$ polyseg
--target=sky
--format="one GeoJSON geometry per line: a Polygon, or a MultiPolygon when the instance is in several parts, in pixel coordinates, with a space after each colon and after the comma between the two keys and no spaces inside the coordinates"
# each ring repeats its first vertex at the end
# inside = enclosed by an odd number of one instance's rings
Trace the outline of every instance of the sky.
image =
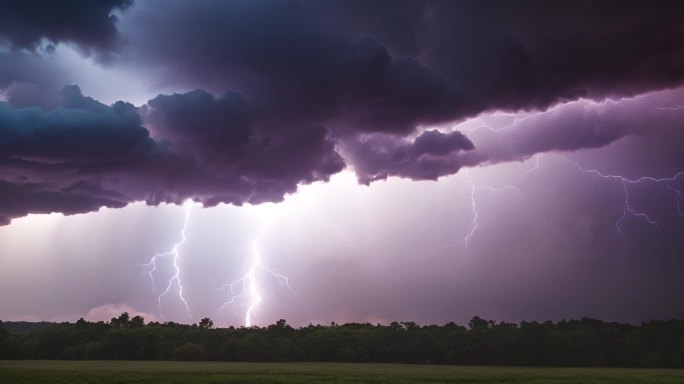
{"type": "Polygon", "coordinates": [[[219,326],[262,326],[284,319],[296,326],[321,323],[414,321],[423,324],[465,323],[473,316],[508,322],[592,318],[630,323],[684,317],[684,59],[684,10],[677,1],[592,1],[553,3],[543,1],[169,0],[36,1],[2,0],[0,4],[0,319],[38,321],[108,320],[125,311],[155,321],[194,323],[208,316],[219,326]]]}

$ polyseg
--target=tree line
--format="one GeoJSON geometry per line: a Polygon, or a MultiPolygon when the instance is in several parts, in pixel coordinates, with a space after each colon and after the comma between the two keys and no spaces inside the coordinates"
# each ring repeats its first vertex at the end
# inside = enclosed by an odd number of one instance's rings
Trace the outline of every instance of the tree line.
{"type": "Polygon", "coordinates": [[[283,361],[407,363],[532,366],[599,366],[684,368],[684,320],[654,321],[634,325],[588,319],[553,322],[522,322],[518,324],[488,321],[475,316],[466,327],[451,322],[444,325],[420,325],[413,322],[393,322],[388,325],[361,323],[318,325],[294,328],[282,320],[265,327],[244,327],[214,328],[212,320],[205,318],[193,325],[151,322],[146,324],[142,317],[124,314],[107,322],[90,322],[80,319],[74,323],[44,323],[39,326],[29,323],[0,323],[0,359],[99,359],[249,361],[260,362],[283,361]]]}

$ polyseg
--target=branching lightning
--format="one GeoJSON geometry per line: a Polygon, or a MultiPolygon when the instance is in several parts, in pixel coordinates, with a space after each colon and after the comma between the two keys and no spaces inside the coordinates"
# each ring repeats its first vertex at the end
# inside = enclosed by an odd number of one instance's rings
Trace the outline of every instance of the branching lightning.
{"type": "MultiPolygon", "coordinates": [[[[664,185],[667,189],[673,192],[678,214],[684,218],[684,211],[682,205],[684,198],[684,192],[672,185],[683,175],[684,171],[679,172],[670,177],[659,178],[648,176],[632,179],[613,174],[605,174],[595,169],[585,169],[575,162],[563,156],[563,159],[570,163],[582,173],[593,175],[606,179],[619,181],[622,185],[624,192],[624,204],[622,213],[615,224],[618,235],[622,238],[623,242],[627,243],[624,232],[624,226],[629,217],[634,217],[644,220],[647,224],[659,227],[659,223],[646,212],[636,210],[631,203],[630,186],[645,182],[652,182],[664,185]]],[[[471,227],[464,239],[466,248],[469,246],[469,242],[478,230],[478,221],[479,217],[477,199],[477,191],[501,192],[507,190],[514,190],[526,197],[525,193],[516,185],[526,177],[539,168],[539,154],[535,158],[535,166],[526,171],[521,177],[500,188],[474,184],[469,174],[465,172],[465,182],[470,188],[470,205],[473,219],[471,227]]],[[[501,116],[513,117],[513,121],[502,126],[495,127],[485,123],[469,131],[473,132],[482,129],[497,133],[510,129],[527,120],[544,112],[528,114],[521,117],[512,114],[499,112],[492,115],[492,117],[501,116]]],[[[662,106],[657,105],[646,97],[645,102],[654,109],[664,111],[675,111],[684,109],[684,105],[675,104],[662,106]]],[[[615,100],[606,99],[600,102],[596,102],[589,100],[584,101],[594,104],[620,104],[624,99],[615,100]]]]}
{"type": "MultiPolygon", "coordinates": [[[[645,176],[632,179],[614,174],[607,174],[595,169],[585,169],[577,163],[563,156],[560,157],[566,161],[582,173],[597,176],[601,178],[620,182],[623,188],[624,193],[623,198],[624,204],[622,213],[615,223],[617,233],[626,245],[628,243],[624,233],[624,226],[630,216],[644,220],[648,224],[660,228],[657,220],[652,217],[646,212],[635,209],[631,202],[630,187],[644,182],[651,182],[664,185],[670,191],[674,194],[674,201],[677,208],[677,213],[684,218],[684,212],[682,208],[682,200],[684,200],[684,193],[679,189],[671,184],[675,182],[684,175],[684,171],[680,171],[669,177],[658,178],[650,176],[645,176]]],[[[479,217],[477,201],[476,197],[477,191],[482,190],[494,192],[501,192],[507,190],[514,190],[526,197],[525,193],[516,185],[531,173],[538,169],[540,164],[539,159],[539,155],[535,157],[536,162],[534,166],[528,170],[520,177],[503,187],[497,188],[489,186],[476,185],[472,181],[468,172],[465,173],[466,184],[470,186],[470,204],[473,218],[470,230],[464,239],[466,248],[469,246],[469,241],[475,234],[478,229],[478,221],[479,217]]]]}
{"type": "Polygon", "coordinates": [[[254,312],[259,305],[263,301],[262,293],[264,289],[260,284],[260,275],[265,273],[273,277],[282,286],[294,291],[291,286],[288,277],[274,270],[266,265],[263,260],[259,246],[260,240],[267,230],[269,225],[275,218],[272,217],[263,221],[259,231],[252,240],[250,249],[251,253],[244,263],[244,272],[237,280],[223,285],[218,290],[225,293],[231,297],[222,304],[219,311],[241,299],[245,300],[247,304],[244,321],[245,326],[250,327],[254,324],[254,312]]]}
{"type": "Polygon", "coordinates": [[[181,279],[181,269],[178,263],[180,256],[180,249],[185,243],[187,239],[187,233],[190,216],[191,206],[191,202],[185,202],[185,213],[183,225],[180,234],[180,239],[169,251],[153,255],[148,263],[134,266],[146,272],[152,281],[153,291],[157,293],[157,283],[154,275],[159,273],[159,263],[163,261],[171,261],[172,275],[168,278],[162,292],[157,295],[158,308],[160,316],[164,318],[162,306],[162,298],[172,292],[174,288],[180,301],[182,302],[189,317],[192,318],[188,303],[183,293],[183,287],[181,279]]]}
{"type": "Polygon", "coordinates": [[[537,115],[538,114],[529,114],[521,117],[516,114],[504,113],[499,112],[492,115],[494,117],[498,116],[502,116],[513,117],[513,121],[507,124],[497,127],[491,126],[490,124],[486,123],[468,131],[470,133],[483,129],[485,129],[495,133],[499,133],[512,128],[520,123],[525,121],[537,115]]]}
{"type": "Polygon", "coordinates": [[[630,194],[628,185],[635,185],[644,182],[651,182],[664,184],[666,188],[674,193],[675,203],[677,207],[678,214],[684,217],[684,213],[682,212],[680,203],[683,196],[682,192],[678,189],[669,184],[675,181],[684,174],[684,170],[679,172],[670,177],[658,178],[646,176],[635,179],[630,179],[619,175],[609,174],[605,174],[598,170],[594,169],[586,169],[582,167],[577,163],[565,157],[561,157],[583,173],[594,175],[604,179],[618,180],[622,185],[624,192],[624,207],[622,215],[617,220],[615,225],[618,233],[626,244],[626,239],[624,235],[623,228],[626,220],[630,216],[642,219],[649,224],[659,227],[659,223],[645,212],[641,212],[634,209],[630,202],[630,194]]]}
{"type": "MultiPolygon", "coordinates": [[[[264,285],[266,279],[273,279],[282,287],[294,292],[290,279],[285,275],[268,265],[268,255],[264,254],[263,244],[271,228],[283,218],[293,215],[299,221],[303,220],[322,229],[348,244],[354,245],[362,243],[362,239],[358,239],[333,222],[322,219],[316,212],[316,204],[320,195],[312,195],[310,190],[306,189],[290,197],[283,203],[277,204],[265,204],[249,207],[257,214],[259,225],[249,247],[249,253],[242,263],[241,273],[239,277],[219,287],[216,291],[222,296],[222,303],[217,310],[218,314],[233,305],[240,305],[245,308],[243,324],[248,327],[253,326],[256,322],[256,314],[264,303],[265,294],[267,290],[264,285]]],[[[360,215],[365,218],[367,227],[371,226],[371,218],[362,208],[361,204],[357,201],[357,207],[360,215]]]]}

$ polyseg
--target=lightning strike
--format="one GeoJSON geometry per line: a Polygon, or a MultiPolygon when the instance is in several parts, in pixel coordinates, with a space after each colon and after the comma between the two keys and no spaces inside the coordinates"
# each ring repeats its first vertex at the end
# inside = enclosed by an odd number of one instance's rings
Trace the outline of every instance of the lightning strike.
{"type": "Polygon", "coordinates": [[[180,233],[180,240],[168,251],[153,255],[148,263],[134,266],[147,272],[147,273],[152,282],[153,291],[157,293],[157,283],[155,279],[155,274],[159,274],[160,262],[170,260],[172,270],[172,274],[166,282],[164,290],[157,296],[158,310],[161,317],[164,318],[162,306],[162,298],[171,293],[175,286],[177,294],[179,299],[183,304],[188,315],[192,319],[188,303],[183,293],[183,287],[181,279],[181,269],[178,263],[180,255],[180,249],[185,243],[187,239],[187,233],[190,216],[191,206],[191,202],[185,202],[185,213],[183,226],[180,233]]]}
{"type": "MultiPolygon", "coordinates": [[[[247,209],[256,213],[258,226],[249,244],[248,253],[242,263],[239,277],[231,276],[228,283],[222,285],[216,289],[217,294],[222,298],[216,310],[217,317],[231,306],[240,306],[244,311],[243,325],[249,327],[257,323],[256,316],[261,306],[266,305],[266,293],[270,293],[265,286],[269,283],[276,283],[283,288],[295,293],[289,278],[269,265],[267,250],[264,246],[265,239],[268,235],[270,230],[283,219],[292,216],[297,223],[305,222],[319,228],[347,244],[354,246],[362,244],[365,240],[361,237],[347,231],[346,227],[338,225],[326,216],[318,213],[321,205],[325,206],[327,200],[321,197],[331,195],[324,193],[331,188],[329,183],[303,187],[295,194],[288,196],[285,201],[277,204],[269,203],[245,207],[247,209]]],[[[370,228],[372,224],[370,215],[365,212],[361,202],[356,200],[356,208],[360,217],[364,218],[366,227],[370,228]]],[[[342,182],[356,186],[356,181],[354,175],[350,173],[343,173],[345,178],[342,182]]],[[[332,183],[341,183],[338,178],[332,183]]]]}
{"type": "Polygon", "coordinates": [[[290,284],[288,277],[274,270],[266,265],[263,260],[259,246],[260,240],[266,232],[270,224],[275,218],[273,217],[263,221],[260,229],[251,242],[251,254],[242,265],[246,266],[243,274],[237,279],[220,287],[218,291],[224,292],[231,296],[227,299],[218,310],[221,311],[228,306],[235,303],[239,300],[244,299],[247,303],[247,308],[245,313],[244,324],[247,327],[251,327],[254,323],[254,312],[263,300],[262,293],[265,289],[260,284],[260,275],[267,274],[273,277],[281,286],[285,287],[294,292],[290,284]]]}

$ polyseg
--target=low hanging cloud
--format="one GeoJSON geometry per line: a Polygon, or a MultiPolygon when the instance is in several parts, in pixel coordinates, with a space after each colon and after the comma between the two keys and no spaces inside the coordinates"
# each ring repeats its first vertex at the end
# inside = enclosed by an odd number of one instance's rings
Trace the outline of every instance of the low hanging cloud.
{"type": "Polygon", "coordinates": [[[166,1],[162,9],[157,1],[109,1],[35,6],[34,1],[0,3],[0,37],[13,49],[0,53],[10,60],[0,66],[0,87],[6,101],[0,101],[0,222],[31,213],[63,212],[68,214],[94,211],[102,206],[120,207],[134,201],[181,203],[191,198],[208,206],[278,201],[302,184],[325,180],[350,165],[363,184],[393,176],[428,181],[456,173],[461,167],[521,160],[538,153],[601,147],[628,136],[646,135],[654,125],[677,126],[681,112],[661,113],[641,99],[602,104],[572,100],[619,98],[680,86],[684,80],[684,12],[677,2],[605,2],[557,5],[543,2],[381,1],[166,1]],[[56,98],[43,91],[59,80],[59,74],[36,69],[51,66],[36,49],[42,41],[77,45],[83,51],[109,55],[108,66],[121,65],[168,88],[195,89],[189,92],[159,95],[140,108],[122,101],[109,106],[83,95],[77,86],[66,86],[56,98]],[[444,126],[499,110],[544,112],[475,141],[456,131],[444,133],[428,127],[444,126]],[[33,62],[35,69],[25,70],[23,62],[33,62]],[[111,13],[125,9],[119,21],[111,13]]]}
{"type": "Polygon", "coordinates": [[[435,180],[442,176],[456,173],[463,165],[460,156],[462,151],[470,151],[475,148],[472,142],[460,132],[442,133],[435,130],[429,130],[424,132],[411,142],[391,136],[377,134],[351,141],[341,143],[341,149],[347,159],[351,162],[360,182],[368,185],[371,181],[383,180],[390,176],[395,176],[417,180],[435,180]]]}
{"type": "Polygon", "coordinates": [[[117,192],[105,190],[99,183],[105,176],[103,170],[130,167],[138,159],[151,151],[155,144],[149,137],[148,131],[140,126],[140,119],[135,106],[121,102],[108,107],[82,95],[76,86],[64,87],[61,97],[62,107],[49,111],[36,107],[15,109],[4,102],[0,102],[0,171],[2,178],[0,193],[3,202],[0,207],[0,222],[7,224],[11,218],[23,216],[30,212],[45,213],[52,212],[79,213],[97,210],[100,206],[119,207],[126,205],[128,199],[117,192]]]}
{"type": "Polygon", "coordinates": [[[199,201],[208,206],[224,203],[240,204],[282,200],[285,194],[294,192],[299,184],[328,179],[330,175],[342,170],[344,163],[328,139],[324,128],[304,124],[296,130],[268,131],[259,130],[260,125],[244,120],[242,125],[235,124],[243,104],[229,95],[217,98],[203,91],[154,98],[144,112],[154,136],[142,124],[138,109],[128,103],[120,102],[107,106],[81,94],[79,87],[67,86],[60,93],[58,108],[49,111],[39,107],[15,108],[0,102],[0,167],[0,219],[5,225],[13,218],[32,213],[62,212],[68,214],[90,212],[102,207],[122,207],[132,201],[181,203],[188,199],[199,201]],[[225,124],[234,125],[233,134],[224,130],[225,124]]]}
{"type": "MultiPolygon", "coordinates": [[[[652,101],[652,94],[617,101],[607,100],[599,103],[587,100],[583,100],[558,106],[548,111],[517,119],[503,129],[497,130],[483,128],[483,134],[479,135],[477,153],[469,154],[477,158],[478,163],[487,164],[524,160],[537,154],[551,152],[569,152],[582,149],[601,148],[627,137],[641,138],[656,135],[681,135],[684,118],[684,107],[662,107],[652,101]]],[[[660,92],[654,96],[664,100],[683,100],[684,91],[680,90],[660,92]]]]}
{"type": "MultiPolygon", "coordinates": [[[[266,117],[258,115],[244,98],[231,93],[218,97],[203,91],[157,97],[141,110],[123,101],[107,106],[83,95],[75,85],[63,88],[59,98],[60,107],[53,110],[38,108],[15,108],[0,102],[0,154],[0,185],[2,222],[31,213],[61,212],[68,214],[94,211],[103,206],[122,207],[134,201],[182,203],[189,198],[210,206],[222,203],[240,204],[282,200],[285,194],[295,192],[299,184],[327,180],[347,164],[353,167],[360,182],[366,184],[392,176],[421,180],[433,180],[456,173],[461,167],[522,160],[539,153],[601,147],[627,136],[643,136],[664,131],[672,132],[680,129],[684,109],[658,109],[644,97],[605,103],[582,101],[559,106],[551,110],[524,118],[499,131],[485,130],[488,134],[478,136],[478,147],[460,131],[445,133],[428,129],[412,139],[378,132],[333,139],[325,128],[304,124],[285,129],[276,126],[266,117]]],[[[677,97],[680,91],[661,93],[677,97]]]]}
{"type": "MultiPolygon", "coordinates": [[[[184,157],[197,166],[218,177],[238,181],[248,189],[248,194],[232,203],[278,201],[287,193],[295,192],[298,184],[329,180],[329,176],[343,170],[344,162],[334,148],[334,144],[328,137],[328,129],[305,120],[275,121],[268,114],[261,114],[246,100],[238,94],[228,93],[217,98],[205,91],[196,90],[184,94],[162,95],[150,100],[143,113],[146,122],[155,138],[169,143],[169,151],[184,157]]],[[[224,201],[220,192],[198,199],[208,205],[214,205],[224,201]]],[[[231,185],[224,185],[220,189],[230,189],[231,185]]]]}

